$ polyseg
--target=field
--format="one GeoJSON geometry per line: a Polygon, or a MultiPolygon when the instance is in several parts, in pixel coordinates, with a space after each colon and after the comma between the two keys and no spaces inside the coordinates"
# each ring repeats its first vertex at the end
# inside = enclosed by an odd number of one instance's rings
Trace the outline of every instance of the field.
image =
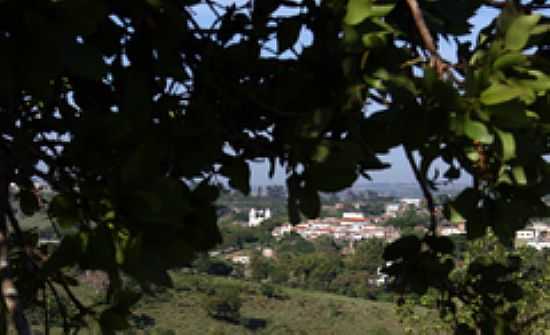
{"type": "Polygon", "coordinates": [[[155,297],[146,297],[135,310],[136,314],[145,314],[155,319],[155,326],[148,331],[172,330],[177,334],[210,334],[214,335],[231,334],[317,334],[321,335],[338,334],[398,335],[403,333],[394,311],[395,304],[363,300],[322,293],[285,288],[281,288],[284,298],[269,298],[261,294],[259,284],[246,282],[227,278],[185,274],[174,275],[175,287],[155,297]],[[207,313],[204,307],[205,302],[208,298],[208,291],[221,285],[239,287],[241,300],[243,301],[240,318],[266,324],[254,330],[246,326],[213,319],[207,313]]]}

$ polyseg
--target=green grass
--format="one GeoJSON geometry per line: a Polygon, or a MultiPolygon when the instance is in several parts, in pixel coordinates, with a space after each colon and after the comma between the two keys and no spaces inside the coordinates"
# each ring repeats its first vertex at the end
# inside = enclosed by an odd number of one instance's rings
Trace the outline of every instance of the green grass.
{"type": "Polygon", "coordinates": [[[260,284],[225,278],[186,274],[174,274],[175,287],[155,297],[146,297],[133,312],[143,313],[154,318],[158,329],[172,329],[177,334],[221,335],[226,334],[291,334],[328,334],[347,334],[398,335],[403,333],[394,311],[394,304],[355,299],[336,295],[294,289],[280,288],[287,299],[268,298],[260,294],[260,284]],[[203,304],[208,298],[208,291],[221,285],[234,285],[240,289],[242,302],[241,317],[245,319],[260,319],[266,321],[266,327],[253,331],[241,325],[216,320],[208,316],[203,304]]]}

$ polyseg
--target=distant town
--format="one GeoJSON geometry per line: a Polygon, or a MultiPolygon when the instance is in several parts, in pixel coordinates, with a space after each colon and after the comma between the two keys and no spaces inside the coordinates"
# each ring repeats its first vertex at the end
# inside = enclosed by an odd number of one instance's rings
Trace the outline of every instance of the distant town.
{"type": "MultiPolygon", "coordinates": [[[[321,237],[329,238],[341,245],[347,246],[346,250],[352,250],[357,242],[374,238],[382,240],[387,244],[409,233],[422,234],[428,230],[429,222],[429,213],[425,200],[419,197],[409,197],[418,193],[413,187],[401,189],[400,194],[410,195],[407,197],[396,197],[392,190],[400,189],[391,184],[378,186],[386,186],[387,190],[381,193],[366,189],[351,191],[337,195],[328,195],[324,199],[320,218],[305,220],[293,227],[286,219],[286,208],[280,207],[281,214],[275,209],[267,206],[261,207],[242,208],[238,200],[230,210],[241,214],[247,213],[247,219],[231,222],[246,228],[254,228],[262,226],[266,222],[272,222],[273,216],[278,216],[283,223],[272,228],[271,235],[274,239],[279,240],[290,234],[296,234],[309,241],[313,241],[321,237]],[[368,204],[376,204],[377,209],[368,208],[368,204]]],[[[550,224],[543,219],[533,220],[527,227],[516,232],[516,245],[526,245],[539,250],[550,248],[550,224]]],[[[450,222],[443,216],[443,207],[439,204],[436,208],[436,215],[438,223],[437,231],[440,236],[466,236],[466,221],[450,222]]],[[[282,187],[275,187],[270,190],[260,188],[253,193],[253,199],[271,199],[262,203],[269,205],[271,201],[282,201],[286,194],[282,187]]],[[[228,254],[228,260],[246,265],[250,259],[244,251],[228,254]]],[[[452,189],[448,194],[440,194],[443,198],[448,199],[458,193],[459,189],[452,189]]],[[[270,257],[272,253],[269,249],[264,256],[270,257]]]]}

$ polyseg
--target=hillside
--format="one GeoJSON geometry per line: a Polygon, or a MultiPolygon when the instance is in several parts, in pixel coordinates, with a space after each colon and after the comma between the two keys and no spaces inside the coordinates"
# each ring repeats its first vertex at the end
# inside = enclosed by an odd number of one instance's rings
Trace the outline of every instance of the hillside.
{"type": "Polygon", "coordinates": [[[147,330],[152,332],[171,329],[177,334],[214,334],[218,335],[227,334],[304,334],[347,334],[394,335],[403,334],[395,313],[393,304],[356,299],[329,294],[292,289],[280,288],[285,298],[269,298],[261,294],[261,285],[227,278],[185,274],[174,275],[175,287],[155,297],[145,298],[134,311],[137,315],[144,314],[155,319],[155,325],[147,330]],[[253,331],[242,325],[216,320],[208,316],[204,306],[212,289],[221,286],[235,286],[239,288],[242,301],[241,318],[259,321],[265,320],[265,326],[253,331]]]}

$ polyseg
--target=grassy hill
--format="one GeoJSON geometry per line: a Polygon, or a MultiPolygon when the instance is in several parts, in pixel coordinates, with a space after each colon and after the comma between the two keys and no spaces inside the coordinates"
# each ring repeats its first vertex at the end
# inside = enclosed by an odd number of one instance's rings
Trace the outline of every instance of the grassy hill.
{"type": "Polygon", "coordinates": [[[388,303],[376,302],[323,293],[284,288],[280,289],[285,298],[269,298],[261,294],[261,285],[228,278],[186,274],[174,275],[175,287],[154,297],[145,297],[134,311],[137,315],[144,314],[155,320],[155,325],[147,330],[152,333],[159,333],[159,330],[172,330],[177,334],[217,335],[230,334],[269,334],[273,335],[340,334],[398,335],[404,334],[394,311],[395,305],[388,303]],[[265,321],[265,326],[255,330],[249,329],[245,326],[214,319],[208,315],[204,306],[214,288],[224,285],[238,287],[242,301],[241,318],[265,321]]]}

